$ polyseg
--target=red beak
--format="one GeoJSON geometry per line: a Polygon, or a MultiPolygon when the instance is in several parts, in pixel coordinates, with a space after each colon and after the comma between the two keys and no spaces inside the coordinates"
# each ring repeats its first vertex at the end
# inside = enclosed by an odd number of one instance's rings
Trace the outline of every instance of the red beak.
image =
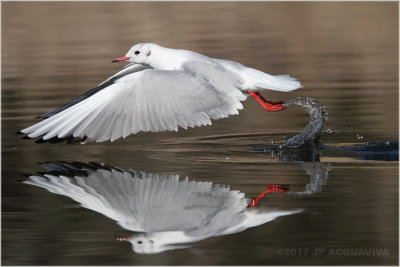
{"type": "Polygon", "coordinates": [[[124,61],[126,61],[130,59],[130,57],[120,56],[122,57],[115,58],[113,61],[112,59],[112,63],[124,61]]]}
{"type": "Polygon", "coordinates": [[[116,239],[119,241],[129,241],[132,239],[129,237],[117,237],[116,239]]]}

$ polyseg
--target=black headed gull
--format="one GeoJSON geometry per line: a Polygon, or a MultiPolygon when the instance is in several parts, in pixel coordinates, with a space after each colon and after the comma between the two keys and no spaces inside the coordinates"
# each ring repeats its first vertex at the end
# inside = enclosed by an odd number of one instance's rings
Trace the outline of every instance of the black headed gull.
{"type": "Polygon", "coordinates": [[[179,126],[183,128],[206,125],[211,125],[211,119],[224,118],[238,113],[243,107],[241,103],[251,94],[267,111],[277,111],[287,108],[282,102],[271,102],[264,99],[259,92],[265,90],[273,90],[287,92],[302,87],[299,81],[288,75],[281,75],[273,76],[235,62],[221,59],[211,58],[195,52],[184,50],[166,48],[152,43],[145,43],[132,46],[125,56],[116,58],[112,62],[127,61],[131,63],[122,70],[100,84],[96,87],[66,104],[54,110],[38,116],[46,119],[30,127],[23,129],[21,133],[26,133],[28,138],[43,137],[36,142],[60,142],[93,141],[100,142],[108,140],[112,141],[142,131],[177,131],[179,126]]]}
{"type": "MultiPolygon", "coordinates": [[[[254,207],[261,196],[251,202],[244,194],[236,190],[231,190],[228,185],[215,184],[211,182],[197,182],[186,179],[180,180],[178,175],[156,175],[130,169],[123,169],[96,164],[70,163],[46,163],[42,165],[51,172],[32,176],[25,183],[44,188],[53,193],[67,196],[78,202],[84,207],[100,213],[114,220],[123,228],[130,231],[141,232],[130,237],[118,238],[118,240],[131,242],[133,250],[138,253],[157,253],[167,250],[187,247],[188,244],[212,237],[237,233],[266,223],[282,216],[298,213],[303,210],[276,210],[264,207],[254,207]]],[[[286,192],[278,185],[270,185],[266,191],[273,192],[286,192]]]]}

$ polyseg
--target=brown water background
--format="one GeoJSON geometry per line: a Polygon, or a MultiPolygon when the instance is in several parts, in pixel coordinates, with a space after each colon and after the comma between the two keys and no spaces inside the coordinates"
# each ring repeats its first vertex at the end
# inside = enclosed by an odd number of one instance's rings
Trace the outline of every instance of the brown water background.
{"type": "Polygon", "coordinates": [[[210,238],[193,244],[192,248],[170,251],[154,255],[138,255],[133,252],[129,244],[116,242],[115,236],[127,232],[110,219],[92,211],[76,207],[72,200],[19,182],[25,175],[43,171],[38,162],[56,161],[105,162],[109,165],[135,169],[153,173],[175,174],[197,180],[228,184],[252,197],[263,191],[267,184],[289,184],[293,191],[301,191],[310,177],[291,163],[270,158],[270,153],[250,151],[254,147],[267,146],[294,135],[306,125],[308,117],[304,110],[294,107],[282,112],[266,113],[252,98],[246,101],[240,115],[213,122],[212,126],[161,133],[141,133],[110,143],[38,145],[31,140],[22,140],[15,132],[36,122],[34,117],[65,103],[96,85],[120,69],[123,65],[110,63],[113,58],[124,55],[134,43],[151,42],[168,47],[192,50],[208,56],[233,60],[272,74],[289,74],[299,79],[305,87],[291,93],[263,93],[268,99],[283,100],[303,96],[316,98],[327,106],[330,116],[321,140],[326,146],[348,146],[370,142],[398,142],[398,3],[392,2],[144,2],[2,2],[2,263],[8,265],[118,265],[213,264],[247,265],[316,264],[398,264],[398,161],[364,160],[357,155],[333,150],[320,155],[319,162],[332,164],[328,181],[321,192],[302,198],[274,195],[262,201],[262,205],[285,209],[302,208],[307,212],[280,218],[267,224],[232,235],[210,238]],[[298,255],[280,255],[280,249],[287,248],[340,248],[387,248],[389,256],[298,255]]]}

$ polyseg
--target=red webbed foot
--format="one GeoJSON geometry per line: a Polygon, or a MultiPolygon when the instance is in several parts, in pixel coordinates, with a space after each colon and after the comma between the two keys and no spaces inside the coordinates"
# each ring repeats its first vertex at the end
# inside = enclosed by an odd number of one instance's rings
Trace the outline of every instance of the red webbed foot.
{"type": "Polygon", "coordinates": [[[290,190],[288,185],[280,184],[270,184],[265,191],[261,193],[258,197],[254,198],[250,204],[249,203],[248,207],[253,207],[257,206],[260,200],[261,199],[265,197],[267,193],[284,193],[290,190]]]}
{"type": "Polygon", "coordinates": [[[285,106],[283,101],[273,102],[266,100],[260,93],[256,92],[248,92],[251,96],[255,98],[263,107],[266,111],[272,112],[279,111],[286,109],[287,107],[285,106]]]}

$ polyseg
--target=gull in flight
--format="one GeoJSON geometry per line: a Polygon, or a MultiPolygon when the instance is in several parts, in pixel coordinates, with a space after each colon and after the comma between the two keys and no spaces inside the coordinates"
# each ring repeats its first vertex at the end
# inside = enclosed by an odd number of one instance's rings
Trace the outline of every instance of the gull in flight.
{"type": "Polygon", "coordinates": [[[288,75],[281,75],[273,76],[233,61],[213,58],[191,51],[167,48],[151,43],[143,43],[132,46],[125,56],[116,58],[112,62],[126,61],[131,62],[120,71],[89,91],[66,104],[39,116],[44,120],[20,131],[26,134],[25,138],[33,138],[42,137],[36,143],[48,142],[53,143],[65,141],[69,143],[91,141],[101,142],[109,140],[113,141],[121,137],[125,137],[140,132],[177,131],[179,126],[185,129],[195,126],[212,125],[211,119],[218,119],[238,114],[238,110],[243,108],[242,102],[250,95],[256,99],[267,111],[278,111],[287,108],[282,102],[272,102],[265,100],[259,92],[266,90],[272,90],[286,92],[302,87],[299,81],[288,75]]]}

